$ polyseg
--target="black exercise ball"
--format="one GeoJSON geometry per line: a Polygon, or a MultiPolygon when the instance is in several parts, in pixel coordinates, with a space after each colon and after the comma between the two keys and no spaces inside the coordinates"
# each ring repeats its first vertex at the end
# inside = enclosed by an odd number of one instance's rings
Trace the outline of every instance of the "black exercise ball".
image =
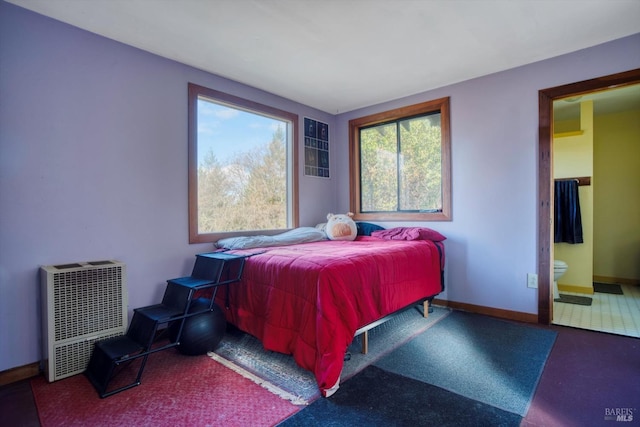
{"type": "MultiPolygon", "coordinates": [[[[177,348],[182,354],[189,355],[201,355],[214,350],[217,346],[223,337],[226,329],[226,320],[221,308],[214,302],[213,309],[208,311],[210,300],[201,298],[191,302],[189,313],[204,311],[203,313],[192,316],[185,319],[179,344],[177,348]]],[[[179,331],[180,321],[174,321],[169,327],[171,341],[175,342],[179,331]]]]}

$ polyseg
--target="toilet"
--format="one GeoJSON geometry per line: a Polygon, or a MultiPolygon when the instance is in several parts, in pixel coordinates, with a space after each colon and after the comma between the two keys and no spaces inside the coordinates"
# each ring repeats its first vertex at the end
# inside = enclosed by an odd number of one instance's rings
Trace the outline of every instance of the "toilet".
{"type": "Polygon", "coordinates": [[[553,290],[554,300],[559,298],[558,283],[559,278],[565,273],[568,267],[564,261],[558,260],[554,260],[554,288],[553,290]]]}

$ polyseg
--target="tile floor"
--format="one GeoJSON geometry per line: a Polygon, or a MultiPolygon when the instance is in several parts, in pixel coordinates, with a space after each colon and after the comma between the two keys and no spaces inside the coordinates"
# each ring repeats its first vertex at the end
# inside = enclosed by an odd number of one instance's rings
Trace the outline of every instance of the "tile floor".
{"type": "Polygon", "coordinates": [[[568,295],[587,296],[593,299],[591,306],[584,306],[573,304],[554,302],[553,311],[553,324],[573,327],[604,332],[633,337],[640,337],[640,286],[622,285],[623,295],[596,293],[590,295],[568,292],[561,292],[568,295]]]}

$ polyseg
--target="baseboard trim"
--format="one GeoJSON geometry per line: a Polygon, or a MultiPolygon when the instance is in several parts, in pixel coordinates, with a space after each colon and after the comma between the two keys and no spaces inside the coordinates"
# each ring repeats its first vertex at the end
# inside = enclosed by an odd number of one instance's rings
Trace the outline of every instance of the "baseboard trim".
{"type": "Polygon", "coordinates": [[[0,372],[0,386],[9,384],[30,378],[34,377],[40,374],[40,362],[35,362],[30,364],[19,367],[14,368],[0,372]]]}
{"type": "Polygon", "coordinates": [[[640,279],[630,279],[613,277],[593,275],[593,281],[595,282],[615,284],[630,285],[636,286],[640,286],[640,279]]]}
{"type": "Polygon", "coordinates": [[[434,299],[433,304],[448,307],[454,309],[480,314],[503,319],[523,322],[528,323],[538,323],[538,315],[534,314],[514,311],[495,308],[445,300],[434,299]]]}
{"type": "Polygon", "coordinates": [[[593,287],[586,287],[577,285],[559,284],[558,285],[558,290],[560,291],[578,293],[593,295],[594,293],[593,287]]]}

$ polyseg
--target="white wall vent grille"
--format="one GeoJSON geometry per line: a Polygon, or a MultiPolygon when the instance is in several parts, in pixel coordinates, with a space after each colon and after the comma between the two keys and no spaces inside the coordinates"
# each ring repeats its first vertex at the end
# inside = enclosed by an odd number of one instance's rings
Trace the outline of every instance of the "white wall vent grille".
{"type": "Polygon", "coordinates": [[[43,335],[43,350],[45,374],[50,382],[83,372],[86,368],[93,349],[94,342],[103,339],[124,334],[128,325],[127,316],[126,265],[117,261],[93,261],[60,265],[45,266],[41,268],[43,335]]]}

